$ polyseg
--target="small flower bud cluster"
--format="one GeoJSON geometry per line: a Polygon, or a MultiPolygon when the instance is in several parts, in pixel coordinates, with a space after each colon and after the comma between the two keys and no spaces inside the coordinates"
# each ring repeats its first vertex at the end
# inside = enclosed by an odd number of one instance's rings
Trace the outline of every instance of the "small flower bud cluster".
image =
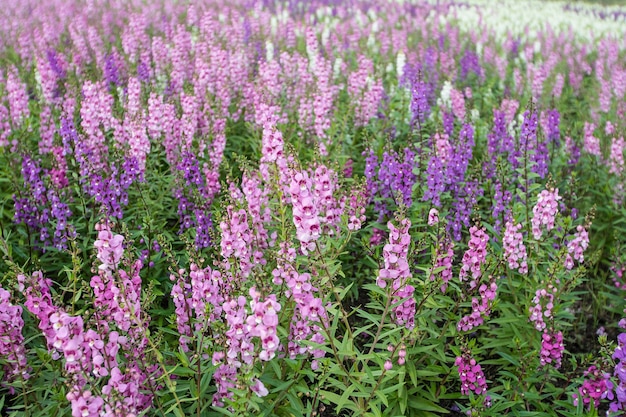
{"type": "Polygon", "coordinates": [[[435,280],[437,278],[441,278],[442,282],[441,289],[442,293],[446,292],[449,282],[453,276],[453,272],[452,267],[454,255],[454,243],[450,238],[446,236],[439,243],[436,255],[435,265],[434,266],[435,270],[442,268],[440,272],[431,274],[431,280],[435,280]]]}
{"type": "Polygon", "coordinates": [[[477,280],[482,276],[481,267],[484,262],[485,262],[487,253],[487,245],[489,238],[484,227],[479,229],[476,225],[470,228],[470,239],[468,243],[468,249],[463,256],[459,279],[463,281],[467,279],[469,274],[471,273],[470,287],[474,289],[477,285],[477,280]]]}
{"type": "MultiPolygon", "coordinates": [[[[396,347],[390,344],[386,349],[393,354],[396,349],[397,348],[397,353],[398,357],[397,361],[398,365],[403,366],[406,361],[406,347],[403,343],[401,346],[396,347]]],[[[391,370],[393,367],[393,363],[391,359],[389,359],[384,362],[383,368],[387,371],[391,370]]]]}
{"type": "Polygon", "coordinates": [[[521,274],[525,274],[528,272],[526,247],[523,242],[523,236],[520,230],[523,226],[520,224],[516,224],[511,221],[507,221],[505,228],[505,232],[503,238],[504,259],[508,262],[509,267],[513,270],[517,269],[521,274]]]}
{"type": "Polygon", "coordinates": [[[487,382],[481,367],[471,355],[465,352],[463,355],[456,358],[455,364],[458,368],[459,375],[461,382],[461,391],[462,395],[470,395],[470,391],[478,395],[486,394],[487,388],[487,382]]]}
{"type": "Polygon", "coordinates": [[[533,217],[531,221],[533,237],[537,240],[541,239],[543,233],[542,226],[545,226],[546,230],[549,231],[555,227],[555,219],[558,209],[558,202],[562,198],[558,194],[558,189],[552,189],[548,190],[543,190],[538,197],[537,203],[533,208],[533,217]]]}

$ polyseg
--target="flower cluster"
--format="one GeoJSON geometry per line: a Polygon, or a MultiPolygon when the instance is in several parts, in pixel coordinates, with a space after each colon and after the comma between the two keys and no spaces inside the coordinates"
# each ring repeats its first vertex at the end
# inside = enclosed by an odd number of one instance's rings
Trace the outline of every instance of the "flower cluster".
{"type": "Polygon", "coordinates": [[[409,330],[414,327],[414,323],[416,303],[413,297],[414,287],[408,283],[411,278],[411,274],[407,257],[411,239],[409,232],[411,222],[407,219],[403,219],[400,223],[400,227],[396,228],[392,222],[388,222],[389,232],[389,243],[383,247],[384,268],[379,271],[379,275],[376,282],[382,288],[386,288],[389,280],[391,282],[392,300],[393,305],[403,300],[405,300],[393,309],[393,313],[397,324],[406,326],[409,330]]]}
{"type": "Polygon", "coordinates": [[[64,372],[71,386],[66,398],[71,402],[73,416],[117,416],[137,414],[150,407],[152,402],[152,394],[146,394],[147,386],[154,383],[154,365],[146,365],[145,349],[148,343],[145,335],[148,319],[142,314],[140,305],[141,281],[140,275],[141,260],[132,264],[129,272],[118,268],[121,263],[123,252],[123,237],[112,233],[107,223],[97,224],[98,238],[95,244],[99,263],[98,274],[90,281],[94,292],[94,311],[89,322],[85,322],[82,316],[74,316],[52,303],[51,280],[44,279],[39,271],[30,277],[18,276],[20,287],[26,288],[26,308],[39,319],[39,327],[44,335],[53,360],[64,359],[64,372]],[[100,384],[101,378],[108,376],[108,380],[102,385],[101,396],[94,395],[88,385],[100,384]]]}
{"type": "Polygon", "coordinates": [[[558,189],[551,189],[547,190],[544,190],[539,194],[537,202],[533,209],[533,216],[531,221],[533,237],[537,240],[541,239],[543,233],[542,226],[545,226],[546,230],[549,231],[555,227],[555,219],[558,209],[558,201],[562,199],[558,194],[558,189]]]}
{"type": "Polygon", "coordinates": [[[616,377],[617,382],[615,385],[609,381],[609,393],[608,398],[613,400],[610,405],[610,411],[615,413],[626,410],[626,333],[621,333],[617,339],[618,344],[612,356],[616,363],[613,376],[616,377]],[[614,399],[612,394],[614,390],[614,399]]]}
{"type": "Polygon", "coordinates": [[[587,248],[589,244],[589,238],[588,233],[585,227],[578,224],[574,238],[567,243],[567,253],[565,261],[565,267],[568,269],[572,269],[574,265],[574,260],[580,263],[584,262],[584,252],[587,248]]]}
{"type": "Polygon", "coordinates": [[[230,204],[226,209],[226,218],[220,222],[220,228],[222,235],[221,246],[221,255],[227,263],[231,259],[236,260],[237,265],[235,275],[241,273],[241,278],[247,278],[250,274],[255,263],[251,252],[254,236],[248,224],[248,214],[246,210],[242,209],[237,210],[230,204]]]}
{"type": "Polygon", "coordinates": [[[288,349],[289,357],[294,360],[298,355],[311,354],[314,359],[312,367],[317,367],[317,360],[325,355],[324,351],[302,343],[307,340],[321,344],[326,340],[322,332],[322,326],[326,326],[328,321],[327,311],[322,299],[314,295],[318,289],[312,285],[310,273],[299,273],[294,266],[296,258],[296,251],[288,242],[282,242],[278,251],[277,266],[272,272],[274,284],[279,285],[286,284],[286,295],[296,304],[290,325],[288,349]]]}
{"type": "Polygon", "coordinates": [[[556,293],[556,288],[550,284],[547,288],[538,289],[532,301],[535,304],[529,309],[530,315],[529,320],[534,323],[535,328],[539,331],[544,331],[546,328],[546,324],[544,318],[552,317],[552,310],[554,307],[554,297],[556,293]]]}
{"type": "Polygon", "coordinates": [[[18,282],[26,287],[26,300],[25,304],[29,311],[39,319],[39,328],[45,336],[48,348],[52,355],[52,359],[57,360],[63,357],[65,361],[65,371],[72,383],[67,399],[72,403],[73,417],[94,417],[99,416],[104,402],[101,397],[92,397],[90,391],[84,389],[86,382],[84,376],[92,371],[92,350],[89,342],[85,340],[83,321],[80,316],[72,316],[53,305],[50,290],[51,281],[44,278],[40,272],[36,272],[30,277],[18,276],[18,282]]]}
{"type": "Polygon", "coordinates": [[[342,204],[346,214],[348,217],[348,222],[347,226],[349,231],[355,232],[361,229],[362,226],[366,219],[365,212],[365,208],[369,197],[367,193],[367,189],[364,187],[356,187],[351,190],[350,195],[346,197],[342,204]]]}
{"type": "MultiPolygon", "coordinates": [[[[217,391],[213,398],[213,404],[217,406],[224,406],[223,400],[233,398],[232,389],[238,381],[238,370],[243,369],[245,373],[250,370],[256,356],[263,361],[268,361],[275,357],[277,352],[280,348],[280,342],[277,335],[278,313],[281,309],[275,295],[269,295],[265,300],[261,300],[261,295],[253,286],[249,291],[250,299],[250,314],[246,309],[247,299],[243,296],[226,300],[221,306],[227,328],[224,334],[225,340],[224,350],[213,353],[213,364],[218,367],[213,377],[217,387],[217,391]],[[253,338],[259,338],[261,347],[257,354],[253,338]]],[[[252,391],[259,396],[267,395],[268,391],[259,379],[254,379],[251,383],[247,383],[252,391]]]]}
{"type": "Polygon", "coordinates": [[[523,242],[523,236],[521,232],[522,224],[516,224],[511,221],[507,221],[505,228],[505,232],[503,238],[503,244],[504,258],[508,263],[509,267],[513,270],[517,269],[520,273],[524,274],[528,273],[527,256],[526,248],[523,242]]]}
{"type": "Polygon", "coordinates": [[[174,192],[174,196],[178,199],[178,213],[180,221],[180,233],[195,226],[195,242],[197,249],[205,248],[211,245],[210,231],[214,228],[209,210],[209,206],[215,194],[219,188],[219,185],[213,185],[213,172],[208,168],[208,164],[202,169],[196,156],[191,152],[185,152],[181,155],[181,159],[176,168],[182,176],[179,186],[174,192]]]}
{"type": "Polygon", "coordinates": [[[396,228],[392,222],[388,222],[389,234],[389,243],[386,244],[383,249],[384,267],[379,270],[379,274],[376,283],[381,288],[386,288],[390,280],[395,291],[398,288],[410,278],[411,274],[407,260],[408,252],[411,239],[408,233],[410,226],[410,222],[407,218],[400,223],[400,228],[396,228]]]}
{"type": "Polygon", "coordinates": [[[620,139],[614,138],[612,139],[609,162],[610,164],[609,173],[621,175],[624,170],[624,151],[626,148],[626,142],[623,137],[618,138],[620,139]]]}
{"type": "Polygon", "coordinates": [[[315,203],[314,197],[311,191],[312,187],[312,182],[306,172],[298,172],[293,175],[289,189],[293,206],[293,219],[297,232],[297,237],[301,244],[302,250],[305,254],[315,249],[315,241],[321,236],[321,227],[319,215],[319,210],[315,203]]]}
{"type": "Polygon", "coordinates": [[[188,344],[192,340],[194,331],[202,333],[209,324],[218,319],[221,315],[224,297],[229,291],[228,285],[224,283],[220,271],[209,268],[202,269],[195,264],[191,264],[188,278],[184,269],[178,270],[178,280],[173,273],[169,278],[175,282],[170,292],[175,306],[176,322],[179,334],[179,343],[184,352],[189,350],[188,344]]]}
{"type": "Polygon", "coordinates": [[[9,292],[0,287],[0,354],[6,361],[4,368],[4,380],[7,382],[12,382],[19,379],[23,381],[29,379],[30,376],[22,331],[24,324],[22,317],[22,306],[11,304],[11,296],[9,292]]]}
{"type": "Polygon", "coordinates": [[[600,147],[600,139],[594,136],[594,131],[596,127],[594,123],[585,122],[584,129],[583,150],[592,155],[599,157],[603,156],[602,155],[600,147]]]}
{"type": "Polygon", "coordinates": [[[53,245],[58,249],[63,249],[67,247],[67,240],[75,235],[74,231],[68,220],[73,215],[67,204],[62,199],[66,193],[60,188],[46,186],[47,177],[54,183],[61,178],[54,176],[54,171],[44,170],[37,161],[28,155],[24,155],[22,162],[22,174],[25,184],[23,191],[19,194],[14,196],[15,206],[14,222],[26,224],[31,230],[39,235],[39,241],[45,245],[53,245]],[[54,234],[50,236],[50,228],[54,228],[54,234]]]}
{"type": "Polygon", "coordinates": [[[557,332],[551,332],[545,331],[542,335],[542,344],[540,354],[540,362],[542,366],[546,366],[548,364],[552,364],[556,369],[560,368],[564,349],[563,339],[563,335],[561,331],[557,332]]]}
{"type": "Polygon", "coordinates": [[[475,288],[477,284],[477,280],[482,276],[481,266],[485,262],[487,253],[487,246],[489,239],[484,227],[479,229],[476,225],[470,228],[470,239],[468,243],[468,248],[463,257],[459,277],[461,281],[468,279],[468,276],[471,274],[470,288],[475,288]]]}
{"type": "Polygon", "coordinates": [[[489,284],[482,284],[479,288],[480,300],[474,296],[472,299],[472,313],[461,318],[457,325],[457,331],[468,331],[484,323],[484,318],[489,316],[491,311],[490,308],[491,303],[495,298],[497,290],[497,285],[493,279],[489,284]]]}
{"type": "Polygon", "coordinates": [[[464,395],[470,395],[470,391],[478,395],[482,395],[486,393],[487,389],[487,383],[481,366],[469,353],[465,353],[455,359],[455,364],[458,368],[458,371],[461,382],[461,393],[464,395]]]}
{"type": "Polygon", "coordinates": [[[367,180],[367,191],[371,199],[374,199],[374,208],[378,215],[378,220],[382,222],[384,218],[392,212],[391,201],[410,207],[412,203],[412,188],[417,179],[413,171],[415,163],[415,152],[409,148],[405,148],[402,155],[392,151],[384,152],[380,164],[377,156],[372,149],[366,154],[366,159],[365,176],[367,180]]]}
{"type": "Polygon", "coordinates": [[[250,305],[251,313],[246,319],[247,331],[251,337],[258,337],[261,341],[261,351],[258,358],[263,361],[268,361],[272,359],[276,356],[276,352],[280,347],[280,342],[277,335],[278,317],[278,313],[281,309],[281,305],[278,303],[274,294],[269,295],[264,301],[261,301],[261,294],[253,287],[249,292],[251,299],[250,305]]]}
{"type": "Polygon", "coordinates": [[[428,166],[426,171],[427,175],[427,190],[423,196],[423,201],[430,201],[435,207],[441,207],[441,196],[445,189],[445,184],[444,165],[441,159],[438,155],[433,155],[429,161],[428,166]]]}
{"type": "Polygon", "coordinates": [[[606,375],[594,365],[591,365],[585,372],[585,376],[586,378],[583,384],[579,389],[578,395],[573,393],[574,405],[578,405],[581,398],[584,405],[588,410],[592,402],[596,408],[600,405],[600,400],[608,394],[610,386],[606,375]]]}

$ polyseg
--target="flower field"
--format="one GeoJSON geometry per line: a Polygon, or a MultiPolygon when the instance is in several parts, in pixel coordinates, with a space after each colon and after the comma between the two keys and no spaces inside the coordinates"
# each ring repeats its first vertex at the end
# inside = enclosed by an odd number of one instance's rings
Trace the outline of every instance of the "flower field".
{"type": "Polygon", "coordinates": [[[199,0],[195,2],[120,0],[3,0],[0,17],[0,416],[307,416],[626,416],[626,192],[626,7],[530,0],[398,1],[350,0],[199,0]]]}

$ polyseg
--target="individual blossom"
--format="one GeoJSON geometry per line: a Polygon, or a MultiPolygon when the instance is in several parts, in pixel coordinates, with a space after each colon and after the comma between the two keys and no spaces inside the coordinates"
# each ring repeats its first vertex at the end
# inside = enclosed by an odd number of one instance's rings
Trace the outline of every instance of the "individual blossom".
{"type": "Polygon", "coordinates": [[[251,390],[259,397],[263,397],[268,395],[270,393],[269,392],[262,382],[258,379],[254,379],[253,381],[253,385],[251,386],[251,390]]]}
{"type": "Polygon", "coordinates": [[[431,208],[428,215],[428,225],[430,226],[434,226],[438,224],[439,222],[439,213],[437,209],[435,208],[431,208]]]}

